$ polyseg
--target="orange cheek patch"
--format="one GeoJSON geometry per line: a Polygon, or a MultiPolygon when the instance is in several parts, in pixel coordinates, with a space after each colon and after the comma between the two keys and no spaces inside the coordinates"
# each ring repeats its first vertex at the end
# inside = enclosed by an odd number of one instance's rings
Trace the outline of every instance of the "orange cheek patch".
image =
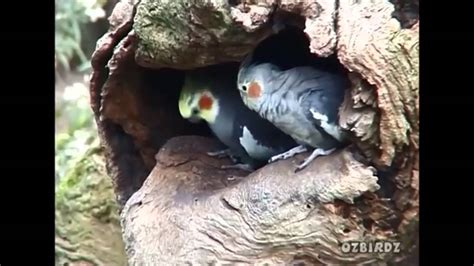
{"type": "Polygon", "coordinates": [[[198,104],[200,109],[208,110],[211,109],[213,102],[212,98],[206,95],[204,95],[200,97],[198,104]]]}
{"type": "Polygon", "coordinates": [[[261,96],[261,88],[257,82],[252,82],[249,87],[248,90],[248,96],[252,98],[257,98],[261,96]]]}

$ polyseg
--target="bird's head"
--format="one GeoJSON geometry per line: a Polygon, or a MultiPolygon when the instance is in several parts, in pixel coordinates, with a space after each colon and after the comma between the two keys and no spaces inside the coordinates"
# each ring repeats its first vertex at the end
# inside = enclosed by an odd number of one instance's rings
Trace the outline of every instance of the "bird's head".
{"type": "Polygon", "coordinates": [[[258,64],[250,64],[247,59],[243,61],[239,70],[237,81],[237,86],[243,101],[249,108],[255,111],[259,110],[264,98],[271,93],[272,89],[270,80],[273,74],[274,67],[270,63],[258,64]]]}
{"type": "Polygon", "coordinates": [[[218,113],[218,99],[214,95],[206,84],[196,82],[195,78],[187,76],[183,87],[181,93],[179,100],[179,111],[181,116],[186,119],[194,123],[201,122],[199,121],[204,120],[209,123],[213,123],[218,113]]]}

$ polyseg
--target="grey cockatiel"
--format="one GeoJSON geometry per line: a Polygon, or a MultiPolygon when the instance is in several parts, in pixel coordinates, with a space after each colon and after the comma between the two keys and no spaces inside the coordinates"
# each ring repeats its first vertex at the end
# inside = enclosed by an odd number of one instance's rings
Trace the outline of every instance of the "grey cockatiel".
{"type": "Polygon", "coordinates": [[[245,106],[236,88],[238,65],[223,65],[192,70],[187,72],[179,101],[179,109],[182,117],[191,121],[205,120],[214,134],[228,149],[216,152],[210,152],[209,155],[216,156],[229,155],[233,158],[238,158],[233,166],[225,166],[225,168],[238,168],[248,170],[252,170],[267,163],[268,159],[296,145],[293,139],[278,129],[274,125],[262,118],[255,112],[245,106]]]}
{"type": "Polygon", "coordinates": [[[347,144],[347,135],[338,125],[338,112],[344,98],[345,90],[349,84],[346,75],[337,68],[332,67],[328,64],[300,66],[283,70],[271,63],[253,61],[251,53],[241,64],[238,76],[238,89],[245,104],[294,139],[299,145],[283,153],[270,158],[270,162],[291,157],[299,153],[307,151],[308,147],[314,148],[312,154],[303,161],[296,169],[297,172],[307,166],[312,160],[321,155],[328,155],[340,146],[347,144]]]}

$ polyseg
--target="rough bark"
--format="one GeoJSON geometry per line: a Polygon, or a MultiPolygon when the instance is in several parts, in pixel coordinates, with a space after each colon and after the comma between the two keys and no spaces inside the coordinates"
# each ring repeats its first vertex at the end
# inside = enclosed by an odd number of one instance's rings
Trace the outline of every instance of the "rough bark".
{"type": "Polygon", "coordinates": [[[119,205],[113,199],[114,193],[111,180],[106,176],[103,156],[97,142],[94,142],[88,152],[80,158],[59,182],[56,189],[55,216],[55,265],[123,265],[127,263],[122,237],[119,218],[117,211],[119,205]]]}
{"type": "Polygon", "coordinates": [[[374,263],[397,262],[416,259],[418,224],[418,22],[400,23],[394,16],[404,12],[388,1],[241,1],[173,1],[143,0],[139,2],[121,1],[110,18],[111,29],[98,43],[93,59],[94,72],[91,81],[91,105],[95,113],[102,142],[105,148],[109,174],[113,179],[118,200],[124,207],[121,215],[127,254],[131,265],[232,263],[253,264],[288,264],[302,262],[309,264],[374,263]],[[336,53],[339,60],[351,73],[352,86],[341,109],[340,124],[353,133],[354,145],[335,154],[315,160],[308,169],[297,174],[291,172],[297,158],[268,165],[247,176],[240,172],[219,170],[218,166],[226,162],[206,157],[205,153],[215,145],[209,138],[207,128],[190,124],[179,118],[176,103],[183,76],[180,70],[239,60],[272,32],[271,27],[274,22],[297,25],[310,37],[310,51],[323,57],[336,53]],[[370,253],[346,254],[341,251],[341,243],[348,241],[401,241],[401,253],[370,253]]]}

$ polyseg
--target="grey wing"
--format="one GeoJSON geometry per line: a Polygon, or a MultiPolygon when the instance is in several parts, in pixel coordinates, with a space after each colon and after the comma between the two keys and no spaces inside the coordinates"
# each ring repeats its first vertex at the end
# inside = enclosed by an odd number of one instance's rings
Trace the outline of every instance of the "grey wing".
{"type": "Polygon", "coordinates": [[[339,141],[343,141],[344,137],[344,134],[338,125],[339,113],[339,109],[344,99],[345,90],[348,88],[348,79],[344,76],[332,73],[315,73],[312,79],[308,79],[301,84],[305,88],[297,91],[298,95],[297,96],[302,107],[306,117],[311,121],[314,121],[314,125],[325,132],[327,134],[339,141]]]}
{"type": "Polygon", "coordinates": [[[250,156],[256,158],[266,161],[270,157],[294,147],[296,144],[292,138],[285,134],[269,121],[263,118],[256,112],[251,110],[244,106],[243,106],[238,110],[239,116],[234,127],[239,129],[234,131],[238,134],[237,138],[239,139],[241,144],[250,156]]]}

